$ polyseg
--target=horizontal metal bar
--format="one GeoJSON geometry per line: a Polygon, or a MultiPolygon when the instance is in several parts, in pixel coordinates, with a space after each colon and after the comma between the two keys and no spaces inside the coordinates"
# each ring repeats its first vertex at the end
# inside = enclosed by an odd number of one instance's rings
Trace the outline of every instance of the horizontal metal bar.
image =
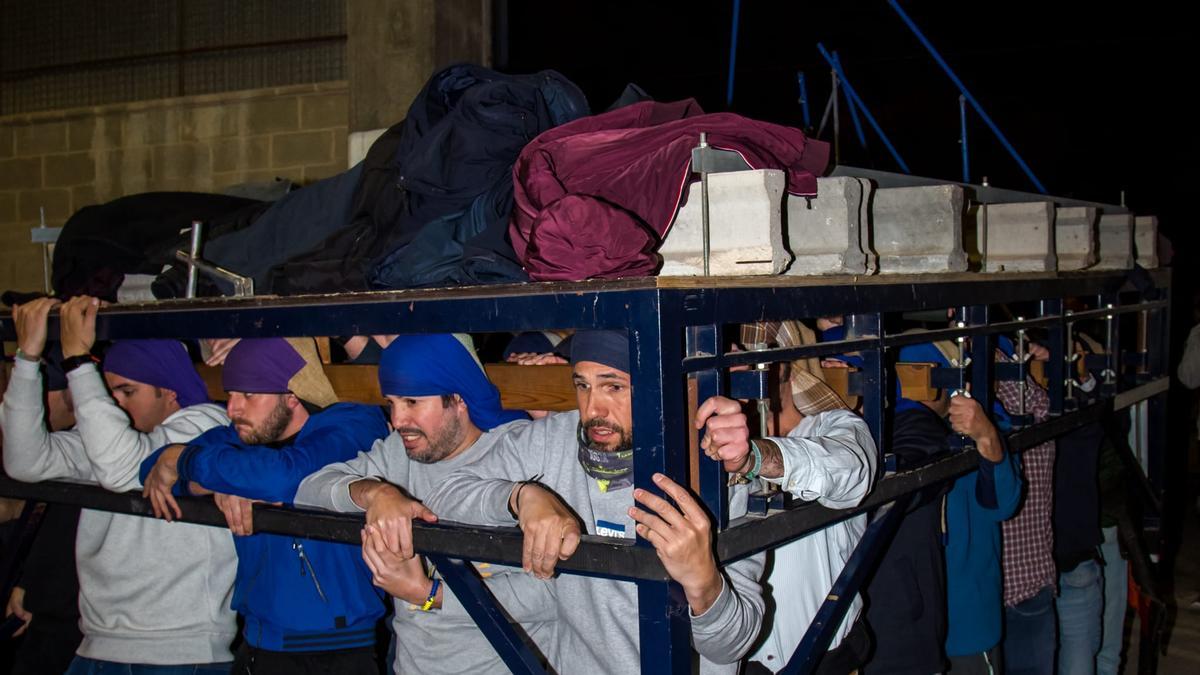
{"type": "Polygon", "coordinates": [[[1123,409],[1168,391],[1170,387],[1170,377],[1163,377],[1141,385],[1134,388],[1117,394],[1113,400],[1113,408],[1117,410],[1123,409]]]}
{"type": "Polygon", "coordinates": [[[886,346],[893,347],[921,344],[945,340],[953,340],[960,336],[965,337],[994,334],[1053,325],[1059,322],[1061,317],[1055,315],[1022,321],[999,322],[988,324],[949,328],[889,335],[885,336],[883,341],[886,346]]]}
{"type": "Polygon", "coordinates": [[[1066,320],[1077,321],[1093,319],[1104,319],[1111,315],[1123,314],[1161,309],[1167,309],[1170,301],[1164,300],[1146,301],[1129,304],[1123,304],[1109,308],[1101,308],[1071,312],[1065,316],[1066,320]]]}
{"type": "MultiPolygon", "coordinates": [[[[447,523],[434,525],[416,524],[413,529],[414,545],[419,552],[500,564],[520,566],[522,554],[522,534],[517,528],[487,528],[447,523]]],[[[571,559],[558,563],[558,569],[563,571],[620,578],[665,581],[669,579],[653,548],[635,546],[628,540],[587,535],[571,559]]],[[[25,483],[0,475],[0,496],[68,504],[99,510],[154,518],[150,502],[136,492],[116,493],[95,486],[51,481],[36,483],[25,483]]],[[[360,544],[364,515],[256,505],[253,511],[253,530],[351,544],[360,544]]],[[[226,527],[225,517],[210,499],[197,497],[178,498],[183,515],[181,521],[211,526],[226,527]]]]}
{"type": "Polygon", "coordinates": [[[762,363],[769,363],[848,353],[878,346],[878,337],[832,341],[798,347],[777,348],[749,351],[727,352],[719,356],[711,355],[695,356],[684,358],[684,372],[692,372],[704,370],[762,363]]]}
{"type": "MultiPolygon", "coordinates": [[[[716,549],[719,562],[723,565],[789,542],[834,523],[892,502],[902,496],[958,477],[978,468],[979,453],[971,449],[911,470],[896,474],[880,481],[858,506],[841,510],[830,509],[814,502],[791,508],[765,517],[746,517],[733,522],[730,527],[719,534],[716,549]]],[[[1008,448],[1016,453],[1084,425],[1097,421],[1112,408],[1107,401],[1050,420],[1008,436],[1008,448]]]]}

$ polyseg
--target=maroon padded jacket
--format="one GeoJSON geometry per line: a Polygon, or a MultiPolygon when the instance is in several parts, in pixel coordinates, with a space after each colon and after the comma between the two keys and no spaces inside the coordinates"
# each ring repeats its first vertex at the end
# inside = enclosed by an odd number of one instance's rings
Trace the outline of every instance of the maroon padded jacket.
{"type": "Polygon", "coordinates": [[[644,276],[654,273],[660,262],[655,250],[668,230],[689,182],[699,177],[691,171],[691,152],[704,131],[711,146],[740,153],[752,169],[786,169],[788,190],[792,194],[816,195],[816,176],[824,173],[829,155],[827,143],[807,139],[801,130],[754,120],[730,113],[705,114],[693,99],[670,103],[641,102],[598,115],[579,119],[541,133],[523,149],[514,167],[515,205],[508,229],[514,249],[532,280],[574,280],[644,276]]]}

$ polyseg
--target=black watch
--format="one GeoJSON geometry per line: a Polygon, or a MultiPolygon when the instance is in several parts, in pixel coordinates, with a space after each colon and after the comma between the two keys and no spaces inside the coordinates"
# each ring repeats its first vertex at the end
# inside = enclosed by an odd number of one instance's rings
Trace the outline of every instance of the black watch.
{"type": "Polygon", "coordinates": [[[68,373],[83,365],[91,363],[92,364],[97,362],[91,354],[83,354],[64,358],[61,365],[64,373],[68,373]]]}

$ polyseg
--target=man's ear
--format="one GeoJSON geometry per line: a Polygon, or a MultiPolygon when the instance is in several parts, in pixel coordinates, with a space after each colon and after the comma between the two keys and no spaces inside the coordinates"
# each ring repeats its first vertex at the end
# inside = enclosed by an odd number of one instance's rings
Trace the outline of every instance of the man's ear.
{"type": "Polygon", "coordinates": [[[297,408],[304,407],[301,401],[293,392],[288,392],[286,396],[286,405],[293,410],[297,408]]]}
{"type": "Polygon", "coordinates": [[[176,391],[168,388],[163,388],[161,391],[163,392],[163,396],[170,402],[174,402],[178,405],[178,395],[176,391]]]}

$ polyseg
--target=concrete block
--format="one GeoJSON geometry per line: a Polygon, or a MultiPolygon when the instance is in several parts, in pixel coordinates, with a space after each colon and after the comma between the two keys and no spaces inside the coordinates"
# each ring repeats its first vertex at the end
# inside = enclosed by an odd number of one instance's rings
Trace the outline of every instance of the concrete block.
{"type": "Polygon", "coordinates": [[[298,101],[295,97],[277,98],[252,101],[247,103],[246,122],[246,131],[250,134],[257,134],[296,130],[299,124],[298,101]]]}
{"type": "Polygon", "coordinates": [[[85,152],[49,155],[45,156],[44,171],[44,185],[48,187],[63,187],[88,184],[94,181],[96,176],[95,163],[90,154],[85,152]]]}
{"type": "Polygon", "coordinates": [[[72,212],[77,211],[82,208],[100,203],[95,188],[89,184],[84,186],[79,186],[71,188],[71,204],[72,212]]]}
{"type": "Polygon", "coordinates": [[[0,223],[11,223],[17,221],[17,202],[15,193],[7,192],[0,192],[0,223]]]}
{"type": "Polygon", "coordinates": [[[875,191],[871,221],[873,246],[879,257],[879,272],[886,273],[960,272],[967,270],[967,259],[963,247],[963,217],[964,197],[962,187],[954,185],[939,185],[880,189],[875,191]]]}
{"type": "Polygon", "coordinates": [[[387,127],[365,131],[359,131],[353,132],[348,135],[348,161],[347,166],[352,167],[365,158],[371,146],[381,135],[387,131],[387,127]]]}
{"type": "Polygon", "coordinates": [[[38,190],[23,191],[18,194],[18,216],[20,221],[28,222],[40,220],[40,209],[44,208],[47,221],[54,220],[63,220],[71,214],[71,192],[66,189],[42,189],[38,190]]]}
{"type": "Polygon", "coordinates": [[[12,126],[0,124],[0,158],[8,158],[13,156],[15,148],[14,132],[12,126]]]}
{"type": "Polygon", "coordinates": [[[53,152],[62,152],[67,150],[67,123],[61,122],[37,122],[30,124],[14,127],[16,155],[23,156],[36,155],[53,152]]]}
{"type": "MultiPolygon", "coordinates": [[[[153,147],[153,177],[156,183],[162,185],[164,181],[186,181],[190,180],[203,181],[212,171],[210,148],[205,144],[175,144],[153,147]]],[[[197,183],[197,187],[191,189],[201,189],[197,183]]]]}
{"type": "Polygon", "coordinates": [[[338,127],[346,127],[348,123],[349,109],[348,96],[344,93],[324,93],[316,95],[300,97],[300,124],[303,129],[320,129],[338,127]]]}
{"type": "Polygon", "coordinates": [[[271,159],[273,167],[284,167],[304,165],[318,165],[330,163],[333,159],[333,131],[314,131],[282,134],[277,134],[272,137],[272,146],[271,159]]]}
{"type": "Polygon", "coordinates": [[[205,105],[189,109],[181,121],[180,136],[182,141],[200,141],[223,137],[235,136],[238,132],[238,121],[237,108],[230,105],[205,105]]]}
{"type": "Polygon", "coordinates": [[[162,108],[130,112],[124,119],[123,137],[127,146],[142,145],[155,145],[177,141],[179,129],[168,124],[167,111],[162,108]]]}
{"type": "Polygon", "coordinates": [[[1057,267],[1054,226],[1055,210],[1052,202],[1025,202],[1021,203],[987,204],[983,208],[986,213],[986,250],[983,272],[1034,272],[1055,271],[1057,267]]]}
{"type": "Polygon", "coordinates": [[[1133,237],[1134,222],[1131,214],[1105,214],[1100,216],[1098,226],[1099,259],[1094,269],[1101,270],[1132,269],[1134,262],[1133,237]]]}
{"type": "Polygon", "coordinates": [[[42,187],[42,157],[32,157],[30,158],[17,158],[5,160],[0,160],[0,189],[29,189],[42,187]]]}
{"type": "Polygon", "coordinates": [[[1095,207],[1063,207],[1057,209],[1055,224],[1056,251],[1058,260],[1058,269],[1062,271],[1081,270],[1093,266],[1098,261],[1096,228],[1098,213],[1095,207]]]}
{"type": "Polygon", "coordinates": [[[243,136],[235,138],[223,138],[212,141],[212,168],[214,172],[227,172],[242,169],[250,170],[268,168],[270,157],[270,136],[257,136],[247,137],[243,136]]]}
{"type": "Polygon", "coordinates": [[[92,116],[88,116],[68,121],[68,147],[70,151],[85,151],[91,149],[99,118],[92,116]]]}
{"type": "MultiPolygon", "coordinates": [[[[778,170],[758,170],[710,174],[709,179],[710,242],[710,275],[717,276],[771,274],[780,274],[792,260],[783,242],[782,205],[786,181],[783,172],[778,170]]],[[[659,249],[664,261],[660,276],[691,276],[703,274],[703,228],[701,210],[701,187],[698,181],[689,186],[686,204],[680,208],[659,249]]]]}
{"type": "Polygon", "coordinates": [[[811,198],[795,195],[786,195],[788,245],[795,259],[786,272],[790,275],[863,274],[867,271],[867,257],[862,248],[861,229],[863,225],[860,219],[864,198],[864,188],[860,179],[849,177],[818,178],[817,196],[811,198]]]}
{"type": "Polygon", "coordinates": [[[1137,264],[1147,269],[1157,268],[1159,264],[1158,251],[1158,222],[1156,216],[1139,216],[1134,219],[1134,242],[1137,264]]]}

